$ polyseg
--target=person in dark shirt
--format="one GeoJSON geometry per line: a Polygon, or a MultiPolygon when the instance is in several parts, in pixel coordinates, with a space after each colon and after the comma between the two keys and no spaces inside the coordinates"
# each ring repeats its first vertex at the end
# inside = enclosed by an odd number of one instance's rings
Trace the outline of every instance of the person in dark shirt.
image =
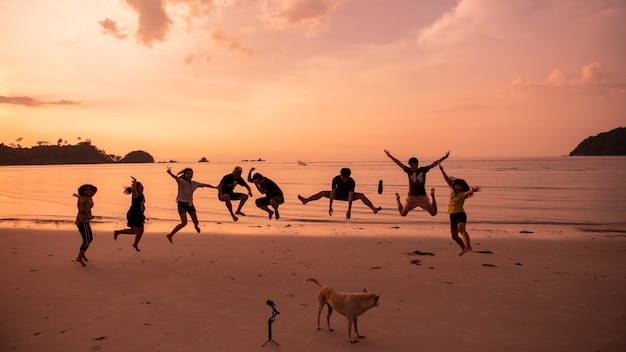
{"type": "Polygon", "coordinates": [[[256,199],[255,204],[261,209],[268,212],[270,221],[274,215],[277,221],[280,217],[278,209],[280,204],[284,204],[284,196],[282,191],[278,185],[275,182],[259,173],[251,174],[255,169],[254,167],[249,170],[247,181],[249,182],[253,182],[257,188],[259,192],[265,195],[265,197],[256,199]],[[269,209],[270,204],[274,210],[269,209]]]}
{"type": "Polygon", "coordinates": [[[360,200],[372,210],[375,215],[377,213],[383,208],[379,207],[375,207],[372,203],[363,193],[355,192],[356,183],[352,177],[350,177],[352,171],[348,168],[342,168],[339,175],[333,178],[330,191],[321,191],[309,197],[305,198],[298,194],[298,198],[303,204],[307,204],[308,202],[318,200],[325,197],[330,199],[329,206],[329,215],[332,216],[333,212],[332,204],[334,200],[348,201],[348,208],[346,214],[346,219],[350,219],[353,200],[360,200]]]}
{"type": "Polygon", "coordinates": [[[431,187],[431,192],[432,204],[429,200],[425,190],[426,173],[448,157],[450,153],[449,151],[440,159],[427,166],[419,167],[419,162],[417,158],[413,157],[409,159],[409,166],[407,166],[391,155],[388,150],[384,150],[385,154],[390,158],[407,173],[409,181],[409,191],[408,196],[404,205],[400,202],[400,196],[397,192],[395,195],[399,212],[402,216],[406,216],[410,210],[420,207],[425,210],[428,211],[431,216],[435,216],[437,213],[437,206],[435,196],[435,189],[431,187]]]}
{"type": "Polygon", "coordinates": [[[252,196],[252,190],[241,176],[242,172],[242,168],[240,166],[236,166],[232,172],[224,176],[217,187],[218,189],[218,196],[219,200],[225,202],[226,206],[230,213],[234,221],[239,221],[236,215],[246,216],[241,210],[248,198],[252,196]],[[234,188],[238,185],[243,186],[248,190],[248,194],[234,192],[234,188]],[[235,213],[233,211],[231,200],[239,200],[239,204],[235,213]]]}

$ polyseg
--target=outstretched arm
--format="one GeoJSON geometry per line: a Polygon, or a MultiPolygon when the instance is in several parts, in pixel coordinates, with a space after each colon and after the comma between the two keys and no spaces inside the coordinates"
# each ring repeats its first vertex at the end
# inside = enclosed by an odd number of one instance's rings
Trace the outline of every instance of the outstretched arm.
{"type": "Polygon", "coordinates": [[[255,169],[253,166],[249,171],[247,178],[248,183],[249,182],[253,182],[252,177],[252,171],[256,170],[255,169]]]}
{"type": "Polygon", "coordinates": [[[443,167],[441,166],[441,162],[438,162],[437,164],[439,167],[445,180],[450,187],[452,187],[452,182],[448,176],[445,172],[443,167]]]}
{"type": "Polygon", "coordinates": [[[388,150],[384,150],[385,154],[390,158],[399,166],[403,169],[406,167],[404,164],[394,157],[392,156],[388,150]]]}
{"type": "Polygon", "coordinates": [[[472,196],[475,192],[479,192],[481,188],[480,186],[473,186],[475,187],[471,187],[469,191],[465,193],[465,197],[467,198],[472,196]]]}
{"type": "Polygon", "coordinates": [[[448,151],[444,156],[436,161],[435,161],[428,167],[431,168],[432,168],[436,166],[441,162],[448,158],[449,157],[450,151],[448,151]]]}

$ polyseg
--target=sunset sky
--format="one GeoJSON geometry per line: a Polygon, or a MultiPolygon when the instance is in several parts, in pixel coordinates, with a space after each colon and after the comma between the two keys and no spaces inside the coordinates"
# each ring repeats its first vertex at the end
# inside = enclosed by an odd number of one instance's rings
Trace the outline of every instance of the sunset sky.
{"type": "Polygon", "coordinates": [[[380,160],[385,148],[403,160],[413,155],[427,159],[451,151],[453,157],[565,156],[586,137],[626,125],[626,0],[113,0],[0,0],[0,143],[31,147],[39,141],[75,143],[87,139],[108,153],[122,156],[133,150],[146,150],[158,160],[198,161],[202,156],[212,161],[263,158],[267,160],[380,160]]]}

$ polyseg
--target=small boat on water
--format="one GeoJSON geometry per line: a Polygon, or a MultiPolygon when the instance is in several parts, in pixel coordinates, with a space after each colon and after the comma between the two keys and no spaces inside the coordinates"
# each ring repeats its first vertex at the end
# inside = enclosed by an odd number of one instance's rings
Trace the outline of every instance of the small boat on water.
{"type": "Polygon", "coordinates": [[[303,166],[307,166],[307,164],[303,162],[298,160],[298,165],[303,166]]]}

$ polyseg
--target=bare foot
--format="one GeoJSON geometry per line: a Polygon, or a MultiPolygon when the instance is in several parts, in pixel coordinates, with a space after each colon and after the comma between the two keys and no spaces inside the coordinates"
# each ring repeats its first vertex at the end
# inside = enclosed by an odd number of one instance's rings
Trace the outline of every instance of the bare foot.
{"type": "Polygon", "coordinates": [[[85,261],[89,261],[87,257],[83,256],[85,255],[83,253],[82,259],[85,261]]]}
{"type": "Polygon", "coordinates": [[[301,204],[306,204],[307,202],[305,198],[300,195],[298,195],[298,199],[303,203],[301,204]]]}
{"type": "Polygon", "coordinates": [[[79,262],[82,266],[86,266],[87,265],[83,262],[82,258],[78,257],[80,258],[76,258],[76,262],[79,262]]]}
{"type": "Polygon", "coordinates": [[[381,209],[382,211],[382,207],[379,207],[373,210],[374,214],[377,214],[381,209]]]}
{"type": "Polygon", "coordinates": [[[239,210],[235,212],[237,213],[236,214],[243,216],[246,216],[246,214],[245,214],[239,210]]]}
{"type": "Polygon", "coordinates": [[[272,211],[270,211],[268,212],[269,216],[269,220],[271,220],[274,214],[274,212],[272,211]]]}
{"type": "Polygon", "coordinates": [[[116,241],[119,234],[119,231],[114,231],[114,240],[116,241]]]}
{"type": "Polygon", "coordinates": [[[231,215],[234,221],[238,221],[238,217],[231,213],[231,215]]]}
{"type": "Polygon", "coordinates": [[[472,248],[468,246],[469,247],[465,247],[462,251],[463,252],[459,253],[459,256],[461,256],[466,253],[473,250],[472,249],[472,248]]]}
{"type": "Polygon", "coordinates": [[[133,244],[132,246],[134,247],[136,251],[140,252],[140,249],[139,249],[137,244],[133,244]]]}
{"type": "Polygon", "coordinates": [[[173,244],[172,236],[174,236],[170,234],[166,236],[169,242],[173,244]]]}
{"type": "Polygon", "coordinates": [[[280,218],[280,213],[279,215],[278,209],[275,209],[275,216],[276,220],[279,220],[280,218]]]}
{"type": "Polygon", "coordinates": [[[201,231],[200,227],[197,225],[195,225],[195,229],[197,232],[198,233],[202,232],[201,231]]]}

